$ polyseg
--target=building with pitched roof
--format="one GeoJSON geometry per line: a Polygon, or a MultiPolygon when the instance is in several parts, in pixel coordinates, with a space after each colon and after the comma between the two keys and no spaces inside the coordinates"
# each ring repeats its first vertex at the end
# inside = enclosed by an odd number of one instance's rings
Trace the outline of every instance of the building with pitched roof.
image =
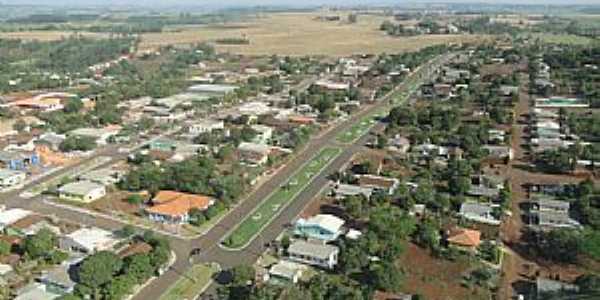
{"type": "Polygon", "coordinates": [[[446,240],[449,245],[456,247],[460,249],[469,251],[473,251],[477,249],[481,242],[481,232],[476,230],[469,229],[463,228],[455,228],[450,231],[446,240]]]}
{"type": "Polygon", "coordinates": [[[215,200],[207,196],[190,194],[174,191],[160,191],[152,200],[153,205],[145,209],[146,212],[151,220],[159,222],[177,224],[185,223],[189,221],[189,212],[193,209],[197,209],[202,211],[213,205],[215,200]]]}
{"type": "Polygon", "coordinates": [[[294,234],[296,235],[327,242],[335,240],[342,234],[342,226],[344,225],[345,221],[335,216],[327,214],[319,214],[307,219],[300,218],[294,225],[294,234]]]}
{"type": "Polygon", "coordinates": [[[64,185],[58,189],[59,198],[66,200],[72,201],[76,201],[85,203],[89,203],[99,199],[106,195],[106,189],[104,185],[97,183],[85,180],[81,181],[77,181],[69,183],[64,185]]]}
{"type": "Polygon", "coordinates": [[[329,269],[334,269],[338,262],[339,247],[325,244],[320,244],[312,243],[300,240],[296,240],[288,248],[289,259],[301,263],[329,269]]]}

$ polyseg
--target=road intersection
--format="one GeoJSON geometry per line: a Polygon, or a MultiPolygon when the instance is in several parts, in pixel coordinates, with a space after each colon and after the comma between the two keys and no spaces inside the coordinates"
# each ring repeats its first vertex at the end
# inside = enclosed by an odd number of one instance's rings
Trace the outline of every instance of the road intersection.
{"type": "MultiPolygon", "coordinates": [[[[191,267],[193,263],[217,263],[224,269],[243,264],[252,264],[265,249],[265,244],[274,240],[314,197],[318,196],[329,183],[328,175],[339,170],[357,153],[362,150],[369,136],[368,131],[384,124],[376,122],[351,142],[341,142],[336,138],[358,123],[364,121],[365,117],[379,115],[383,108],[388,109],[401,103],[392,100],[400,94],[404,95],[402,101],[407,100],[407,96],[415,90],[419,83],[427,79],[440,65],[444,64],[454,57],[456,53],[450,53],[436,58],[414,71],[409,78],[385,96],[344,121],[337,124],[326,132],[310,140],[286,165],[232,209],[209,230],[201,236],[186,238],[163,232],[158,232],[168,239],[176,256],[176,261],[168,270],[150,284],[141,289],[132,299],[137,300],[157,299],[191,267]],[[342,148],[341,152],[316,174],[314,174],[309,183],[291,199],[287,205],[243,247],[233,251],[219,246],[222,239],[271,194],[282,186],[304,164],[327,147],[342,148]],[[190,254],[194,249],[202,250],[191,261],[190,254]]],[[[1,203],[9,207],[17,207],[79,223],[111,230],[118,230],[128,222],[113,217],[78,209],[71,209],[44,201],[42,196],[26,198],[20,196],[22,192],[53,179],[65,176],[81,165],[95,158],[89,157],[75,165],[65,168],[45,177],[38,178],[21,189],[5,193],[0,195],[1,203]]],[[[126,158],[128,153],[123,153],[115,147],[109,146],[97,153],[112,158],[102,165],[107,166],[126,158]]],[[[132,224],[141,230],[149,229],[132,224]]]]}

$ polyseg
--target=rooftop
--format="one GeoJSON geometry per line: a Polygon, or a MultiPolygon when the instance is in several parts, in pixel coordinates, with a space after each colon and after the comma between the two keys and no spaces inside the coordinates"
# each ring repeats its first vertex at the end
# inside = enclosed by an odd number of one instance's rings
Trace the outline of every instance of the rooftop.
{"type": "Polygon", "coordinates": [[[202,210],[206,210],[214,201],[213,199],[207,196],[184,193],[173,191],[160,191],[153,199],[152,201],[154,205],[146,209],[147,212],[156,214],[173,216],[175,217],[187,214],[191,209],[196,208],[202,210]]]}
{"type": "Polygon", "coordinates": [[[308,225],[316,225],[334,233],[339,231],[342,226],[344,225],[345,221],[335,216],[328,214],[319,214],[314,216],[307,219],[299,219],[297,223],[299,225],[307,226],[308,225]]]}
{"type": "Polygon", "coordinates": [[[470,247],[478,247],[481,242],[480,237],[481,239],[481,232],[474,230],[462,228],[458,228],[451,231],[447,239],[449,243],[461,246],[470,247]]]}
{"type": "Polygon", "coordinates": [[[65,193],[73,195],[86,195],[91,192],[95,190],[104,188],[104,186],[100,184],[90,181],[85,180],[81,181],[77,181],[66,184],[59,188],[59,193],[65,193]]]}
{"type": "Polygon", "coordinates": [[[295,240],[289,247],[288,252],[296,255],[300,255],[319,258],[324,260],[329,258],[331,254],[338,252],[339,248],[335,246],[324,244],[320,244],[312,243],[300,240],[295,240]]]}

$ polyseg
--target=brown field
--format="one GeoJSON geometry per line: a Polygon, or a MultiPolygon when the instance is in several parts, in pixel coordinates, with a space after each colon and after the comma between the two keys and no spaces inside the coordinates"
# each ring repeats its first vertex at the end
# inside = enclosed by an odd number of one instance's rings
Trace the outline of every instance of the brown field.
{"type": "MultiPolygon", "coordinates": [[[[19,39],[26,40],[49,41],[54,41],[63,39],[73,35],[75,32],[65,31],[21,31],[19,32],[0,32],[0,39],[19,39]]],[[[95,38],[103,38],[108,37],[108,34],[101,33],[81,32],[77,33],[86,37],[95,38]]]]}
{"type": "Polygon", "coordinates": [[[359,16],[357,24],[349,24],[345,22],[345,14],[340,22],[327,22],[315,20],[318,14],[314,13],[283,13],[268,15],[252,22],[231,24],[220,26],[204,26],[172,28],[169,32],[142,34],[140,50],[148,50],[167,45],[183,45],[225,38],[240,38],[245,37],[250,40],[250,45],[217,45],[218,50],[241,54],[254,55],[269,55],[273,54],[290,55],[329,55],[336,56],[367,53],[398,52],[416,50],[430,45],[469,42],[478,42],[488,39],[481,36],[469,35],[433,35],[410,37],[390,37],[378,30],[380,25],[386,18],[378,16],[359,16]]]}
{"type": "Polygon", "coordinates": [[[465,259],[460,259],[454,262],[442,259],[433,258],[426,251],[411,243],[409,243],[404,253],[398,262],[399,266],[405,270],[405,279],[403,288],[403,292],[414,294],[421,294],[426,299],[439,300],[490,299],[489,291],[476,287],[467,288],[461,285],[462,275],[471,270],[471,264],[465,259]]]}

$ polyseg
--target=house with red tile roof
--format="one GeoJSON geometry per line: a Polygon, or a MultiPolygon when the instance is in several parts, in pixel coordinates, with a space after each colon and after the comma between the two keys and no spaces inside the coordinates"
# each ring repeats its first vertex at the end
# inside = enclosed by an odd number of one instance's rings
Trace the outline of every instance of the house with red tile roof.
{"type": "Polygon", "coordinates": [[[476,250],[479,245],[480,245],[481,241],[481,232],[476,230],[461,228],[455,228],[450,231],[446,240],[450,246],[453,246],[463,250],[472,251],[476,250]]]}
{"type": "Polygon", "coordinates": [[[214,204],[214,199],[208,196],[191,194],[174,191],[160,191],[152,200],[152,206],[145,209],[150,219],[158,222],[178,224],[189,222],[189,212],[193,209],[205,210],[209,207],[214,204]]]}

